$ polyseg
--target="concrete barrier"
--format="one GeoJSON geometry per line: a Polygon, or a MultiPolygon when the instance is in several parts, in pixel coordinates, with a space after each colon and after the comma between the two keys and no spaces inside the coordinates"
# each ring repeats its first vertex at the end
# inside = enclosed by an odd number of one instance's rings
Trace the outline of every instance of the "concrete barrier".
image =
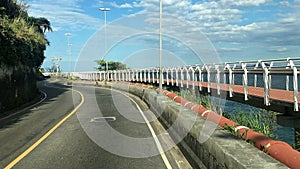
{"type": "MultiPolygon", "coordinates": [[[[202,130],[205,125],[209,124],[206,119],[196,113],[200,110],[203,111],[201,106],[190,103],[179,96],[173,100],[164,95],[158,95],[155,90],[146,88],[139,85],[131,85],[118,83],[111,86],[119,90],[123,90],[139,97],[144,100],[157,115],[160,121],[164,122],[167,127],[172,128],[171,133],[176,139],[184,138],[181,142],[187,144],[193,152],[203,163],[208,168],[224,169],[229,168],[267,168],[288,168],[288,167],[253,146],[231,134],[230,132],[223,129],[218,126],[211,135],[206,135],[202,130]],[[200,135],[207,138],[206,142],[201,143],[200,135]],[[187,108],[174,101],[175,99],[178,101],[184,102],[187,108]]],[[[222,121],[226,121],[226,119],[222,119],[222,121]]],[[[203,114],[210,114],[208,112],[203,114]]]]}

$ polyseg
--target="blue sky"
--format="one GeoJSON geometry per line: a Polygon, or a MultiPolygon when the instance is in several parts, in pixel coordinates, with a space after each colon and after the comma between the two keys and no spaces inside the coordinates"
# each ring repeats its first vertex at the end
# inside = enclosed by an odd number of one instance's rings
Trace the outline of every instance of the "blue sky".
{"type": "MultiPolygon", "coordinates": [[[[207,0],[163,0],[163,46],[164,66],[168,67],[185,64],[196,64],[246,60],[269,59],[292,57],[300,57],[300,0],[289,1],[267,0],[221,0],[217,1],[207,0]]],[[[42,67],[51,67],[51,57],[60,56],[63,61],[63,71],[92,71],[96,65],[94,60],[104,58],[105,52],[104,13],[99,11],[99,7],[108,7],[112,9],[107,14],[107,47],[110,51],[106,54],[108,60],[125,62],[131,68],[154,67],[158,62],[158,49],[159,45],[158,32],[158,18],[159,0],[128,0],[110,1],[88,0],[26,0],[29,6],[29,14],[36,17],[47,17],[52,24],[54,31],[46,34],[51,44],[45,52],[46,58],[42,67]],[[67,38],[64,33],[71,33],[71,58],[67,54],[67,38]]]]}

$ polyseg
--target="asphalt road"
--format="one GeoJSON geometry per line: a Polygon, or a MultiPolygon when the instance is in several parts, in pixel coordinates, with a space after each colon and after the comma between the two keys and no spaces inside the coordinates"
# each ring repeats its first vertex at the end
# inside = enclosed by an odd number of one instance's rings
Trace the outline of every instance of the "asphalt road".
{"type": "Polygon", "coordinates": [[[152,112],[148,110],[147,105],[134,96],[107,89],[81,86],[73,87],[74,90],[70,87],[62,85],[63,82],[55,79],[40,83],[40,89],[48,95],[45,101],[33,108],[5,119],[0,119],[0,168],[3,168],[14,161],[13,168],[102,168],[192,168],[177,146],[173,147],[164,151],[167,145],[172,145],[172,140],[157,120],[152,112]],[[76,112],[75,114],[70,114],[77,106],[83,103],[76,112]],[[40,143],[38,142],[41,137],[43,139],[40,143]],[[53,132],[48,135],[49,130],[53,132]],[[64,118],[69,114],[69,118],[64,118]],[[159,133],[161,137],[156,137],[159,133]]]}

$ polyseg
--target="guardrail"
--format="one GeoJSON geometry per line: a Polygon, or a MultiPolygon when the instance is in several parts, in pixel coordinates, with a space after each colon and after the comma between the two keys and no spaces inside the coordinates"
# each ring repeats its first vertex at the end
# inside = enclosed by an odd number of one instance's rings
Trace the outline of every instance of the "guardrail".
{"type": "MultiPolygon", "coordinates": [[[[263,88],[264,94],[264,105],[270,106],[270,89],[278,89],[290,91],[293,91],[293,99],[294,111],[299,111],[298,86],[299,81],[298,77],[300,65],[300,58],[288,58],[286,59],[263,60],[253,61],[230,62],[214,64],[193,65],[170,68],[163,68],[162,72],[163,74],[163,84],[187,88],[192,87],[193,89],[197,86],[200,91],[203,91],[204,83],[208,93],[211,92],[212,85],[216,85],[217,94],[220,95],[222,89],[224,91],[224,85],[228,86],[229,97],[233,97],[233,85],[242,85],[243,87],[244,100],[248,100],[249,87],[258,87],[263,88]]],[[[159,68],[148,68],[146,69],[140,69],[136,70],[132,69],[108,71],[108,79],[114,81],[131,81],[138,82],[159,83],[159,68]]],[[[76,73],[81,79],[94,80],[105,80],[105,71],[85,72],[76,73]]]]}

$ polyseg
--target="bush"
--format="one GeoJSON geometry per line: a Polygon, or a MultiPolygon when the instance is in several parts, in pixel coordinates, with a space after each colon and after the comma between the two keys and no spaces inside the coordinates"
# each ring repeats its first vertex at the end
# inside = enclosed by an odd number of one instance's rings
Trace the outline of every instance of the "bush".
{"type": "MultiPolygon", "coordinates": [[[[260,109],[259,110],[261,111],[259,111],[252,109],[248,112],[247,112],[240,110],[239,111],[235,113],[235,112],[228,113],[224,112],[222,115],[227,118],[231,119],[231,120],[236,122],[243,126],[245,126],[261,134],[273,139],[276,139],[276,136],[272,133],[276,128],[275,121],[276,123],[276,112],[268,111],[260,109]]],[[[198,98],[193,90],[182,90],[179,92],[175,92],[175,93],[192,102],[203,105],[204,107],[208,109],[216,112],[217,111],[217,107],[215,103],[214,103],[209,95],[200,95],[198,98]]]]}
{"type": "Polygon", "coordinates": [[[276,136],[273,134],[272,133],[276,128],[275,121],[276,123],[276,113],[271,111],[260,111],[250,110],[250,112],[243,112],[242,110],[238,111],[240,112],[228,114],[230,113],[225,113],[222,115],[238,123],[243,126],[246,126],[255,131],[267,137],[274,139],[276,139],[276,136]]]}

